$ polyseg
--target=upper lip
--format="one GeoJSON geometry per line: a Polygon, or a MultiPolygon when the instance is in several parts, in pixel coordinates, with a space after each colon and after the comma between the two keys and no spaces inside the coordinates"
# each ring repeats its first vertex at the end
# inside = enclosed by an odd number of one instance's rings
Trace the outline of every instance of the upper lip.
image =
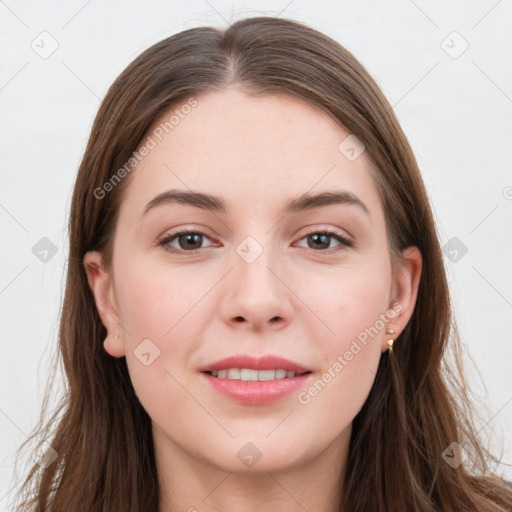
{"type": "Polygon", "coordinates": [[[287,371],[292,371],[298,374],[311,371],[297,363],[278,356],[269,355],[257,358],[247,355],[238,355],[225,358],[204,366],[199,369],[202,372],[215,371],[233,368],[241,368],[257,370],[262,370],[283,369],[287,371]]]}

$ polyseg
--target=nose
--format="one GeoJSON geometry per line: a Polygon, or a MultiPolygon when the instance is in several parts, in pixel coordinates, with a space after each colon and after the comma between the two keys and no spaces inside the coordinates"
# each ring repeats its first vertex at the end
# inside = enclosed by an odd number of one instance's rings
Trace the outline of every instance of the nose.
{"type": "Polygon", "coordinates": [[[290,323],[294,311],[290,299],[293,294],[286,282],[286,273],[278,263],[275,257],[271,257],[270,251],[264,250],[258,258],[251,262],[246,261],[237,254],[232,259],[234,268],[226,277],[222,283],[220,311],[221,318],[232,327],[253,331],[280,330],[290,323]]]}

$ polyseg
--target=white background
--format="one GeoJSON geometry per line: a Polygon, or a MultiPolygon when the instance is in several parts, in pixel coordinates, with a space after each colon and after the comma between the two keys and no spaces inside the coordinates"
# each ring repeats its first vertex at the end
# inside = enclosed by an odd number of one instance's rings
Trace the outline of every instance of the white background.
{"type": "MultiPolygon", "coordinates": [[[[461,1],[396,0],[387,2],[282,0],[250,2],[215,0],[130,2],[90,0],[47,2],[0,0],[1,65],[0,70],[0,140],[1,156],[0,223],[2,235],[0,274],[0,510],[6,509],[8,489],[17,482],[13,474],[14,450],[36,424],[48,374],[49,357],[55,347],[67,249],[66,223],[73,182],[99,103],[112,81],[142,50],[164,38],[190,27],[209,25],[225,28],[229,22],[252,15],[278,15],[306,22],[342,43],[367,67],[393,105],[416,155],[432,200],[443,246],[453,236],[461,240],[469,251],[456,263],[446,259],[462,339],[477,368],[468,368],[471,385],[487,407],[481,409],[485,434],[496,434],[496,449],[504,461],[512,463],[512,343],[512,241],[510,225],[512,214],[512,78],[510,61],[512,4],[509,0],[461,1]],[[45,236],[59,248],[57,254],[44,264],[32,252],[32,247],[45,236]],[[42,36],[48,49],[53,37],[59,48],[43,60],[30,45],[40,44],[42,36]],[[458,56],[467,43],[468,49],[458,56]]],[[[512,470],[505,476],[512,481],[512,470]]]]}

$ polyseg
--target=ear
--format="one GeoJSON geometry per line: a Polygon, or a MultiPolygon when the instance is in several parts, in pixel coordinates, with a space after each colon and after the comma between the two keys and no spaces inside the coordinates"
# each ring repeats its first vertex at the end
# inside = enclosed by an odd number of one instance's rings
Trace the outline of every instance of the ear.
{"type": "Polygon", "coordinates": [[[387,343],[389,339],[396,339],[405,328],[413,313],[417,297],[417,292],[420,280],[422,269],[422,257],[418,248],[412,245],[403,251],[401,260],[395,269],[394,273],[391,298],[391,308],[388,315],[391,319],[385,328],[394,330],[394,334],[387,334],[382,345],[382,352],[388,349],[387,343]]]}
{"type": "Polygon", "coordinates": [[[107,331],[108,335],[104,343],[105,350],[111,355],[115,357],[121,357],[125,355],[125,349],[122,330],[117,308],[112,280],[108,272],[104,269],[102,259],[102,253],[95,251],[89,251],[84,257],[83,262],[87,276],[89,285],[94,296],[97,310],[103,324],[107,331]],[[114,336],[118,336],[117,340],[114,336]]]}

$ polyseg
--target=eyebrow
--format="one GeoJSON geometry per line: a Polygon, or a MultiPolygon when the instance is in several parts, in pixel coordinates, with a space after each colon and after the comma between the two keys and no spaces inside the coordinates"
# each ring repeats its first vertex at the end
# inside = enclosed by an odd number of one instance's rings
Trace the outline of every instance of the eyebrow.
{"type": "MultiPolygon", "coordinates": [[[[143,215],[145,215],[151,210],[159,206],[166,204],[183,204],[214,212],[227,214],[229,210],[225,201],[220,197],[197,191],[169,190],[158,195],[149,202],[145,207],[143,215]]],[[[356,205],[368,215],[369,211],[365,204],[354,194],[348,191],[339,190],[335,191],[315,193],[306,193],[296,198],[291,199],[287,201],[282,209],[281,214],[295,213],[337,204],[352,205],[356,205]]]]}

